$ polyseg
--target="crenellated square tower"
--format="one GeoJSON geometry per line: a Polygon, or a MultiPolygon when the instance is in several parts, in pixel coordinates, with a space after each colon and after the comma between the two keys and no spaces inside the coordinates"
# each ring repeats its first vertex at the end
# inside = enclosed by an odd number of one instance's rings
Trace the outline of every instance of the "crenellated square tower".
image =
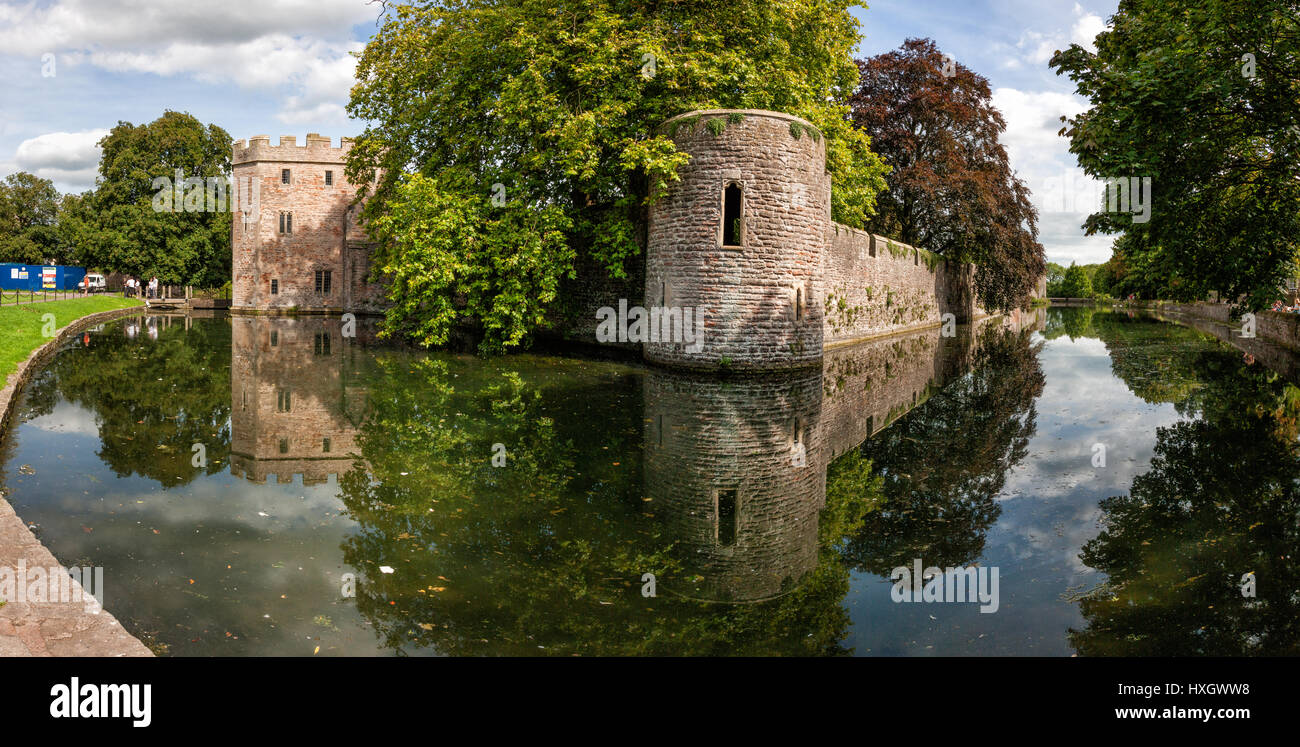
{"type": "Polygon", "coordinates": [[[371,246],[358,220],[357,188],[345,178],[345,158],[353,142],[345,137],[336,148],[329,138],[312,132],[300,146],[294,136],[282,136],[274,147],[268,136],[259,135],[233,143],[233,177],[243,186],[255,181],[255,200],[245,199],[232,219],[232,310],[237,312],[378,313],[385,307],[382,286],[365,281],[370,268],[371,246]]]}

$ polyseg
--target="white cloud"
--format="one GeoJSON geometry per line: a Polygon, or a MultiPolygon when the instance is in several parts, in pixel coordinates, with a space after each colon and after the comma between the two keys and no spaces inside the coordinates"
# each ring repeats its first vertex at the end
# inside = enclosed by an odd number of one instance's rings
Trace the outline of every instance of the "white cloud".
{"type": "Polygon", "coordinates": [[[7,6],[0,13],[0,48],[10,55],[35,57],[54,51],[61,65],[91,65],[111,72],[152,74],[165,77],[186,76],[205,82],[280,93],[286,107],[277,117],[285,122],[341,123],[346,120],[343,108],[353,82],[355,59],[350,55],[365,46],[351,37],[352,26],[375,20],[377,7],[362,0],[234,0],[213,4],[178,3],[171,0],[60,0],[48,6],[7,6]]]}
{"type": "Polygon", "coordinates": [[[1100,16],[1086,11],[1077,2],[1073,9],[1074,22],[1068,32],[1062,29],[1046,32],[1027,30],[1021,34],[1017,47],[1026,61],[1035,65],[1042,65],[1048,62],[1055,51],[1065,49],[1071,44],[1077,44],[1091,52],[1096,52],[1094,41],[1097,34],[1107,29],[1107,24],[1100,16]]]}
{"type": "Polygon", "coordinates": [[[1062,116],[1071,117],[1087,109],[1087,103],[1075,95],[1052,91],[1023,91],[1011,88],[998,88],[993,91],[993,103],[1007,121],[1007,128],[1000,138],[1017,173],[1031,191],[1034,204],[1039,212],[1039,239],[1051,261],[1089,263],[1104,261],[1109,258],[1113,236],[1084,236],[1080,226],[1099,200],[1099,186],[1078,167],[1075,157],[1068,151],[1069,139],[1059,136],[1062,116]]]}
{"type": "Polygon", "coordinates": [[[81,191],[93,185],[101,155],[98,141],[109,133],[106,129],[98,129],[80,132],[52,132],[25,140],[18,145],[12,163],[15,170],[27,171],[44,178],[51,179],[61,191],[81,191]]]}

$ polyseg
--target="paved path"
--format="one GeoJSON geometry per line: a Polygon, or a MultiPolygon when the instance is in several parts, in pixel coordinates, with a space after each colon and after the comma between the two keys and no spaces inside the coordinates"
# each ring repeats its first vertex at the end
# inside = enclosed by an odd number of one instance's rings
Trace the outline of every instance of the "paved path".
{"type": "MultiPolygon", "coordinates": [[[[8,600],[0,610],[0,656],[152,656],[151,652],[138,640],[129,634],[109,612],[90,613],[84,602],[16,601],[8,600]]],[[[42,545],[17,515],[7,501],[0,499],[0,566],[14,575],[22,559],[29,575],[33,575],[31,569],[61,567],[51,552],[42,545]]]]}
{"type": "MultiPolygon", "coordinates": [[[[107,611],[90,612],[84,602],[34,601],[21,600],[16,592],[0,588],[0,656],[152,656],[151,652],[133,636],[107,611]]],[[[51,552],[40,543],[4,497],[0,494],[0,584],[4,584],[6,572],[10,583],[16,578],[21,561],[29,580],[34,577],[33,569],[62,568],[51,552]]],[[[22,363],[0,390],[0,426],[6,421],[10,404],[36,361],[58,347],[66,339],[93,325],[112,318],[141,312],[140,307],[90,314],[70,324],[22,363]]],[[[111,591],[113,581],[105,578],[111,591]]],[[[80,591],[80,584],[74,584],[73,589],[80,591]]],[[[112,599],[109,593],[107,601],[111,605],[112,599]]]]}

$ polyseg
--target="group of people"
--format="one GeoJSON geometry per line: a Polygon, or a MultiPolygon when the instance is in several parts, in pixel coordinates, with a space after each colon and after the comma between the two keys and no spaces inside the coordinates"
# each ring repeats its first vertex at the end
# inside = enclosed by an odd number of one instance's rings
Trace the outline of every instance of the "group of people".
{"type": "Polygon", "coordinates": [[[1270,310],[1277,312],[1300,313],[1300,303],[1293,305],[1287,305],[1279,300],[1273,303],[1270,310]]]}
{"type": "Polygon", "coordinates": [[[125,284],[126,296],[133,297],[140,293],[147,293],[146,297],[151,299],[158,298],[158,294],[160,285],[158,278],[154,276],[146,284],[139,280],[133,277],[128,277],[125,284]]]}

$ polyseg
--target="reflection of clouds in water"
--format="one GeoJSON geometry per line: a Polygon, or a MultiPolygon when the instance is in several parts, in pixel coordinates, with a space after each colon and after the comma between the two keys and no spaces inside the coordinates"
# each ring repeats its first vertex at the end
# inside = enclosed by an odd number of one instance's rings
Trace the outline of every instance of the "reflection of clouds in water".
{"type": "Polygon", "coordinates": [[[1078,559],[1083,544],[1098,534],[1099,502],[1110,496],[1127,494],[1134,478],[1150,469],[1157,429],[1183,420],[1169,403],[1150,405],[1132,393],[1124,382],[1112,374],[1110,356],[1100,339],[1063,337],[1048,341],[1039,357],[1047,380],[1040,403],[1052,403],[1053,411],[1039,411],[1037,432],[1028,445],[1028,457],[1010,471],[1002,496],[1004,511],[996,528],[1011,555],[1020,560],[1032,559],[1054,565],[1061,563],[1079,575],[1093,572],[1078,559]],[[1106,467],[1092,467],[1095,442],[1106,446],[1106,467]]]}
{"type": "Polygon", "coordinates": [[[96,417],[93,412],[73,403],[60,399],[54,406],[50,413],[32,419],[23,424],[51,433],[73,433],[94,436],[99,436],[99,425],[96,417]]]}

